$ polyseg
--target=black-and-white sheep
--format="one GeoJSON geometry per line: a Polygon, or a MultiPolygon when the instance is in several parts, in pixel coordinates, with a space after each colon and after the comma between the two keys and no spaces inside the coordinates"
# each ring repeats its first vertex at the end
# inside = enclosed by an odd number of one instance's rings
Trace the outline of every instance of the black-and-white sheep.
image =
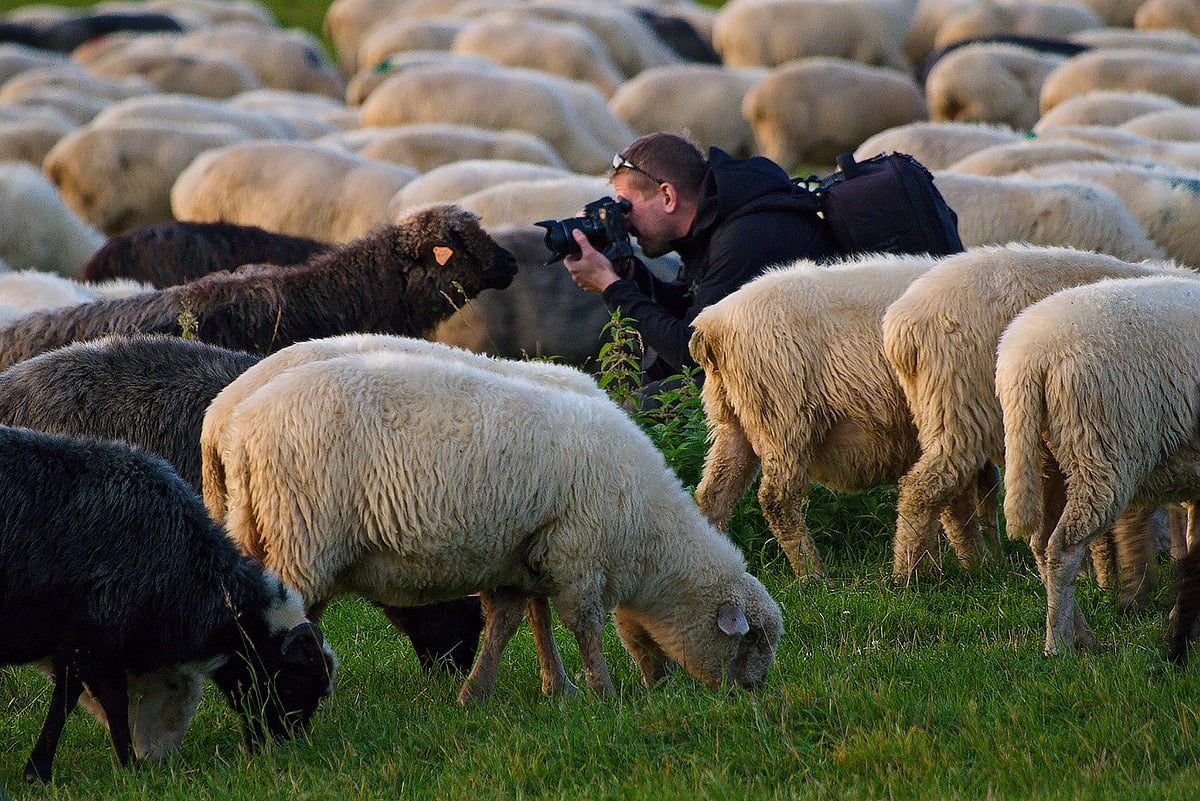
{"type": "Polygon", "coordinates": [[[162,460],[119,443],[77,439],[0,426],[0,664],[23,664],[50,658],[56,680],[47,716],[24,772],[27,781],[49,780],[59,737],[86,684],[104,709],[119,762],[126,765],[130,758],[127,674],[144,674],[174,665],[194,665],[212,678],[242,718],[244,735],[251,744],[269,735],[278,738],[304,731],[319,702],[331,690],[336,661],[316,626],[306,619],[299,596],[254,560],[240,554],[218,525],[212,522],[194,491],[162,460]]]}
{"type": "Polygon", "coordinates": [[[237,350],[263,354],[305,339],[359,331],[425,336],[465,301],[484,289],[507,287],[515,274],[515,259],[484,231],[475,215],[448,204],[417,209],[395,225],[380,227],[367,236],[315,257],[300,266],[248,265],[236,271],[212,274],[191,283],[118,300],[96,302],[50,312],[31,314],[0,330],[0,369],[60,345],[110,334],[147,333],[183,334],[187,328],[199,340],[237,350]]]}
{"type": "Polygon", "coordinates": [[[142,226],[108,239],[83,267],[81,276],[84,281],[98,281],[120,277],[146,282],[160,288],[182,284],[213,272],[234,269],[245,264],[267,264],[290,265],[303,263],[313,256],[334,248],[332,243],[268,231],[259,227],[223,222],[204,223],[187,221],[175,221],[142,226]]]}

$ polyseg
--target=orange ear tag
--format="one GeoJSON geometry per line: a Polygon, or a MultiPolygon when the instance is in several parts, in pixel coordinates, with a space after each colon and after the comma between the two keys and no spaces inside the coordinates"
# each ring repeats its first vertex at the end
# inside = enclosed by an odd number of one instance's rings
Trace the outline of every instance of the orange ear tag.
{"type": "Polygon", "coordinates": [[[433,255],[439,266],[444,266],[450,259],[454,252],[452,248],[440,246],[433,247],[433,255]]]}

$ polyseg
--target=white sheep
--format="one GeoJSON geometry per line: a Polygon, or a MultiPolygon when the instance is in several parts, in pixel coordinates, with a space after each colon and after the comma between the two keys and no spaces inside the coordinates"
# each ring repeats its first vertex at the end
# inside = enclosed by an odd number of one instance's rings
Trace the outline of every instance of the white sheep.
{"type": "Polygon", "coordinates": [[[839,58],[812,57],[786,63],[776,68],[745,95],[742,111],[753,127],[758,151],[790,170],[802,163],[832,164],[837,155],[853,150],[867,137],[892,127],[927,118],[924,96],[912,77],[897,70],[870,66],[839,58]]]}
{"type": "Polygon", "coordinates": [[[1024,173],[1038,180],[1079,180],[1105,187],[1118,196],[1133,215],[1142,223],[1151,239],[1161,247],[1168,257],[1193,268],[1200,269],[1200,173],[1141,164],[1089,161],[1055,163],[1029,169],[1024,173]]]}
{"type": "MultiPolygon", "coordinates": [[[[946,258],[911,284],[882,317],[883,350],[900,383],[916,428],[921,455],[899,481],[894,569],[899,577],[910,574],[933,551],[939,512],[972,489],[981,470],[1004,462],[1002,412],[994,391],[995,349],[1003,330],[1021,310],[1058,290],[1107,278],[1187,273],[1168,262],[1129,263],[1111,256],[1070,248],[1033,246],[1016,242],[1005,246],[979,247],[946,258]]],[[[1122,550],[1128,606],[1144,600],[1146,572],[1153,567],[1145,558],[1145,554],[1122,550]]],[[[995,526],[996,496],[991,496],[984,520],[995,526]]],[[[942,517],[943,527],[953,539],[953,520],[942,517]]]]}
{"type": "Polygon", "coordinates": [[[511,160],[483,159],[462,159],[433,169],[415,178],[399,190],[389,203],[388,212],[393,215],[403,213],[407,210],[424,204],[442,202],[458,202],[460,198],[491,186],[519,181],[569,177],[572,173],[562,168],[511,160]]]}
{"type": "Polygon", "coordinates": [[[417,123],[408,125],[363,128],[331,135],[318,139],[319,143],[334,144],[368,158],[409,165],[424,173],[440,166],[464,159],[494,159],[519,161],[556,167],[565,168],[563,160],[546,141],[528,132],[513,130],[497,131],[474,126],[445,123],[417,123]]]}
{"type": "Polygon", "coordinates": [[[334,0],[329,5],[322,23],[322,33],[332,44],[336,59],[344,74],[353,76],[360,68],[374,66],[359,60],[359,49],[366,37],[375,29],[400,16],[408,3],[398,3],[394,0],[334,0]]]}
{"type": "Polygon", "coordinates": [[[1135,13],[1133,23],[1134,27],[1140,29],[1177,29],[1200,35],[1200,10],[1191,0],[1144,0],[1135,13]]]}
{"type": "Polygon", "coordinates": [[[151,35],[142,35],[128,47],[102,56],[89,67],[89,71],[98,76],[112,78],[139,76],[146,79],[160,91],[199,95],[214,98],[224,98],[264,85],[245,64],[229,55],[217,52],[189,53],[175,52],[169,41],[153,47],[147,40],[151,35]]]}
{"type": "Polygon", "coordinates": [[[748,157],[756,152],[753,130],[741,110],[745,94],[769,72],[762,68],[732,68],[720,65],[688,63],[650,69],[622,83],[609,99],[609,107],[638,134],[660,131],[671,131],[683,134],[703,148],[716,146],[736,157],[748,157]]]}
{"type": "Polygon", "coordinates": [[[972,4],[976,0],[916,0],[909,25],[904,38],[903,51],[911,65],[921,65],[934,51],[934,40],[941,25],[959,10],[972,4]]]}
{"type": "Polygon", "coordinates": [[[1200,81],[1195,80],[1200,71],[1200,56],[1133,48],[1116,48],[1087,51],[1069,59],[1046,76],[1041,88],[1039,106],[1043,114],[1070,97],[1098,89],[1143,90],[1170,97],[1190,106],[1200,104],[1200,81]]]}
{"type": "Polygon", "coordinates": [[[427,65],[390,76],[369,95],[361,107],[363,126],[388,125],[422,122],[445,122],[474,125],[497,130],[516,129],[530,132],[546,140],[573,170],[594,175],[608,168],[613,153],[636,138],[631,129],[609,110],[604,96],[591,86],[527,69],[427,65]]]}
{"type": "Polygon", "coordinates": [[[345,78],[327,56],[320,41],[315,35],[298,28],[265,28],[260,25],[244,23],[225,23],[188,32],[174,41],[174,52],[189,55],[224,54],[247,67],[263,87],[314,93],[329,97],[341,99],[345,92],[345,78]]]}
{"type": "Polygon", "coordinates": [[[272,139],[287,140],[304,138],[301,129],[291,121],[278,115],[240,106],[233,103],[200,96],[175,93],[156,93],[115,102],[96,115],[89,124],[97,127],[128,122],[157,121],[174,123],[185,129],[193,125],[229,125],[242,130],[249,137],[257,139],[272,139]]]}
{"type": "MultiPolygon", "coordinates": [[[[528,0],[516,6],[520,11],[550,20],[576,23],[588,29],[602,41],[612,60],[625,77],[633,77],[648,69],[679,62],[680,58],[658,37],[647,23],[637,15],[632,7],[620,4],[579,3],[568,0],[528,0]]],[[[484,2],[485,7],[496,4],[484,2]]]]}
{"type": "Polygon", "coordinates": [[[45,156],[61,138],[74,130],[78,126],[66,119],[56,120],[43,116],[13,116],[6,119],[0,119],[0,161],[23,161],[35,166],[40,166],[45,156]]]}
{"type": "Polygon", "coordinates": [[[502,65],[536,69],[594,85],[606,98],[610,97],[625,77],[612,61],[604,44],[591,30],[577,23],[548,20],[522,12],[516,13],[498,12],[468,23],[455,36],[450,49],[455,52],[482,56],[502,65]]]}
{"type": "Polygon", "coordinates": [[[410,167],[365,158],[330,147],[308,142],[257,141],[211,150],[198,156],[179,176],[170,192],[171,206],[176,219],[202,222],[225,221],[257,226],[276,232],[335,242],[346,242],[361,236],[387,218],[386,209],[391,198],[418,173],[410,167]]]}
{"type": "Polygon", "coordinates": [[[1107,126],[1092,125],[1088,126],[1047,126],[1037,130],[1037,136],[1044,140],[1069,140],[1085,142],[1124,154],[1129,160],[1160,163],[1200,172],[1200,143],[1189,141],[1170,141],[1143,136],[1124,130],[1107,126]]]}
{"type": "Polygon", "coordinates": [[[106,236],[81,218],[66,205],[53,183],[34,166],[20,161],[0,162],[0,208],[6,211],[0,218],[0,258],[12,268],[51,271],[67,277],[77,277],[88,260],[105,242],[106,236]]]}
{"type": "Polygon", "coordinates": [[[732,0],[721,7],[713,21],[713,45],[726,65],[734,67],[776,67],[788,61],[816,56],[843,58],[865,64],[907,70],[912,66],[902,52],[907,23],[898,4],[887,0],[732,0]]]}
{"type": "MultiPolygon", "coordinates": [[[[797,576],[824,576],[824,567],[806,525],[802,508],[810,480],[843,490],[864,490],[895,481],[918,458],[916,434],[902,392],[881,350],[880,321],[887,307],[936,262],[929,256],[866,255],[828,266],[802,261],[772,269],[696,315],[689,350],[705,372],[702,399],[712,440],[695,497],[700,510],[718,527],[727,527],[734,505],[749,487],[761,463],[758,503],[797,576]]],[[[979,554],[960,552],[964,561],[974,561],[979,554]]]]}
{"type": "Polygon", "coordinates": [[[59,274],[35,270],[0,271],[0,322],[5,322],[33,311],[62,307],[108,298],[124,297],[154,289],[151,285],[123,279],[94,283],[84,283],[64,277],[59,274]]]}
{"type": "Polygon", "coordinates": [[[1155,112],[1145,113],[1130,119],[1118,126],[1120,130],[1152,139],[1186,142],[1200,142],[1200,107],[1184,106],[1176,108],[1155,112]]]}
{"type": "Polygon", "coordinates": [[[781,612],[731,543],[707,523],[649,438],[611,401],[441,359],[378,351],[305,364],[279,374],[235,408],[220,451],[229,485],[228,531],[246,552],[259,553],[293,582],[310,606],[320,606],[337,593],[355,592],[385,603],[413,603],[480,590],[486,620],[483,644],[459,701],[484,700],[494,687],[497,664],[528,600],[549,595],[566,627],[576,636],[589,687],[604,695],[614,689],[600,645],[605,612],[615,608],[619,634],[650,685],[663,677],[671,659],[714,688],[726,682],[753,687],[763,683],[782,629],[781,612]],[[295,469],[293,448],[316,457],[317,470],[295,469]],[[514,459],[526,466],[518,476],[505,468],[514,459]],[[579,431],[604,430],[603,438],[577,437],[579,431]],[[329,425],[331,413],[348,422],[346,426],[329,425]],[[304,514],[287,512],[303,497],[304,514]],[[275,479],[245,483],[251,474],[275,479]]]}
{"type": "Polygon", "coordinates": [[[1056,105],[1037,119],[1036,129],[1054,125],[1089,125],[1118,126],[1137,116],[1147,113],[1179,108],[1183,105],[1178,100],[1146,90],[1098,89],[1069,97],[1056,105]]]}
{"type": "Polygon", "coordinates": [[[1004,511],[1010,530],[1029,538],[1047,594],[1046,652],[1056,653],[1095,642],[1075,597],[1075,583],[1087,545],[1111,525],[1126,506],[1149,507],[1166,502],[1195,500],[1200,487],[1196,484],[1200,394],[1192,377],[1200,347],[1200,281],[1172,276],[1104,281],[1059,292],[1024,310],[1006,329],[997,350],[996,389],[1003,412],[1006,460],[1004,511]],[[1060,515],[1047,514],[1043,506],[1043,492],[1066,498],[1060,515]],[[1044,478],[1047,459],[1052,477],[1044,478]]]}
{"type": "Polygon", "coordinates": [[[409,50],[394,53],[371,69],[364,69],[351,78],[347,86],[346,101],[349,106],[360,107],[375,89],[396,74],[429,65],[456,66],[479,70],[494,70],[500,66],[481,56],[444,50],[409,50]]]}
{"type": "Polygon", "coordinates": [[[197,156],[212,149],[251,141],[251,137],[238,128],[224,124],[181,124],[167,121],[131,120],[88,125],[65,136],[48,152],[43,162],[43,170],[56,186],[64,201],[75,213],[110,236],[138,226],[173,220],[170,193],[176,180],[197,156]]]}
{"type": "Polygon", "coordinates": [[[965,45],[953,50],[938,60],[929,71],[925,81],[925,96],[930,119],[937,121],[969,121],[1002,123],[1027,131],[1037,121],[1039,113],[1039,95],[1046,77],[1067,60],[1065,56],[1042,52],[1015,44],[982,42],[965,45]]]}
{"type": "Polygon", "coordinates": [[[1084,30],[1071,34],[1068,39],[1097,49],[1127,47],[1157,50],[1163,52],[1172,52],[1200,54],[1200,36],[1183,30],[1161,29],[1136,29],[1125,27],[1104,27],[1084,30]]]}
{"type": "Polygon", "coordinates": [[[960,7],[940,24],[934,39],[934,47],[942,47],[958,41],[986,36],[1003,34],[1061,39],[1073,33],[1087,29],[1104,27],[1104,22],[1094,10],[1078,3],[1058,2],[1051,0],[1006,0],[1002,2],[970,3],[960,7]]]}
{"type": "Polygon", "coordinates": [[[233,108],[261,112],[291,122],[304,137],[312,139],[342,131],[358,129],[360,122],[357,110],[349,108],[342,99],[336,99],[317,93],[279,89],[263,88],[241,93],[228,99],[225,103],[233,108]]]}
{"type": "Polygon", "coordinates": [[[158,91],[157,87],[147,79],[139,76],[107,77],[94,74],[70,62],[65,62],[52,66],[31,68],[16,75],[0,86],[0,102],[11,103],[37,92],[52,88],[65,88],[99,99],[118,101],[141,95],[152,94],[158,91]]]}
{"type": "MultiPolygon", "coordinates": [[[[604,178],[581,175],[571,175],[567,177],[520,180],[494,185],[460,197],[457,202],[461,207],[478,214],[485,229],[514,225],[532,226],[535,221],[576,216],[585,204],[604,196],[611,196],[612,188],[604,178]]],[[[395,209],[392,216],[403,213],[403,209],[395,209]]]]}
{"type": "Polygon", "coordinates": [[[1066,246],[1106,253],[1130,261],[1165,257],[1164,250],[1150,239],[1143,225],[1111,190],[1087,182],[1060,180],[1049,182],[1018,176],[986,176],[940,171],[936,173],[936,187],[957,215],[960,238],[966,247],[1017,242],[1051,246],[1066,246]]]}
{"type": "Polygon", "coordinates": [[[358,74],[374,70],[394,54],[407,51],[436,50],[449,51],[458,32],[469,24],[471,20],[442,17],[413,17],[403,16],[380,23],[367,34],[359,47],[357,56],[358,74]]]}
{"type": "Polygon", "coordinates": [[[1039,138],[1022,138],[1012,142],[990,146],[965,156],[947,167],[947,172],[991,176],[1011,175],[1045,165],[1066,162],[1098,161],[1103,162],[1128,162],[1128,158],[1122,154],[1096,145],[1068,140],[1043,140],[1039,138]]]}
{"type": "Polygon", "coordinates": [[[918,121],[890,128],[866,138],[854,151],[855,160],[862,161],[880,153],[899,152],[911,155],[929,170],[941,170],[968,155],[992,146],[1022,141],[1023,136],[1008,125],[978,122],[918,121]]]}

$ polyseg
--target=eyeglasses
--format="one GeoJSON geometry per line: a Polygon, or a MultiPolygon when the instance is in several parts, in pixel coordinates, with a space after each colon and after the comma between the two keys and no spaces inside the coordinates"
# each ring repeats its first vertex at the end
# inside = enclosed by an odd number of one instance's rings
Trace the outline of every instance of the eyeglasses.
{"type": "Polygon", "coordinates": [[[623,168],[627,168],[643,175],[660,185],[666,182],[649,173],[628,159],[621,153],[616,153],[613,158],[611,164],[612,170],[615,172],[623,168]]]}

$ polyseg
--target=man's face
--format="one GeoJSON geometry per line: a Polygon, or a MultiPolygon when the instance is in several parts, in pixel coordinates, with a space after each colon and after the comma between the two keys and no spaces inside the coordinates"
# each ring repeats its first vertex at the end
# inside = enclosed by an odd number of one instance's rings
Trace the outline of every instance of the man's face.
{"type": "Polygon", "coordinates": [[[677,232],[676,220],[667,210],[665,197],[659,186],[649,190],[642,188],[645,184],[627,171],[619,171],[611,179],[611,183],[618,198],[623,198],[631,202],[632,208],[625,216],[626,225],[630,234],[636,238],[643,252],[650,257],[657,257],[672,251],[671,241],[687,231],[677,232]]]}

